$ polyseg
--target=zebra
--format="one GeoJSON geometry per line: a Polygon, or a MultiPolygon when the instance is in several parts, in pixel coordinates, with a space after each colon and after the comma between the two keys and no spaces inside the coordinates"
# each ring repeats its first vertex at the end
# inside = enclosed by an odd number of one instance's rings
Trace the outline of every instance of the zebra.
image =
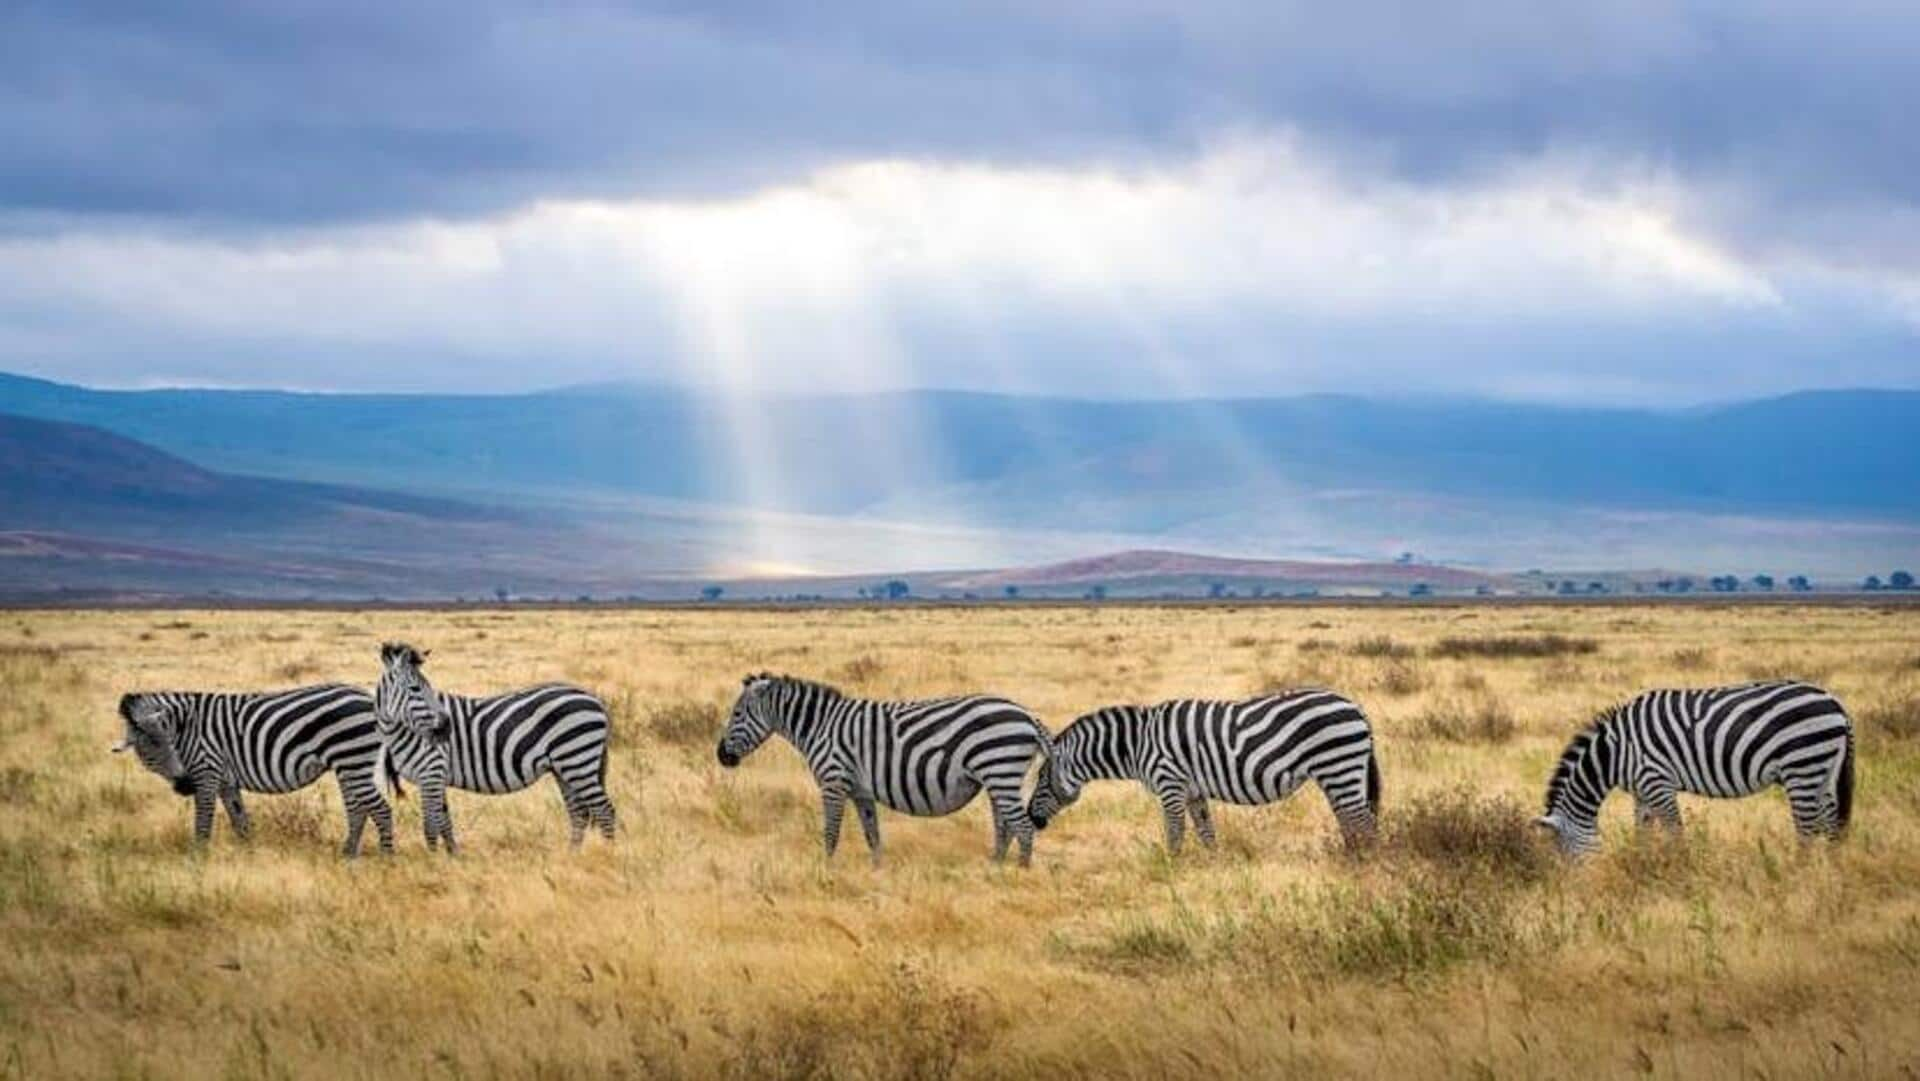
{"type": "Polygon", "coordinates": [[[994,829],[993,861],[1003,863],[1011,839],[1018,838],[1020,867],[1030,866],[1034,829],[1021,800],[1021,790],[1033,758],[1051,754],[1051,737],[1043,724],[1026,709],[1001,697],[973,695],[914,701],[878,701],[849,696],[828,685],[796,677],[764,673],[747,676],[716,751],[720,765],[733,769],[776,731],[800,751],[820,788],[823,810],[822,843],[829,859],[836,850],[846,801],[854,803],[874,867],[880,866],[882,850],[876,804],[919,816],[941,816],[960,810],[984,789],[989,800],[994,829]]]}
{"type": "Polygon", "coordinates": [[[1163,813],[1167,849],[1176,855],[1182,848],[1187,816],[1204,846],[1213,848],[1216,838],[1208,801],[1213,798],[1244,806],[1281,801],[1310,778],[1320,786],[1350,848],[1369,842],[1376,832],[1381,778],[1369,721],[1357,703],[1325,689],[1293,689],[1236,701],[1177,699],[1150,705],[1110,705],[1079,717],[1059,734],[1051,760],[1042,765],[1027,812],[1040,830],[1078,798],[1086,782],[1098,779],[1136,779],[1158,799],[1163,813]]]}
{"type": "Polygon", "coordinates": [[[125,737],[111,748],[116,753],[131,749],[146,768],[169,781],[177,794],[193,797],[195,841],[203,845],[211,839],[216,799],[224,804],[233,832],[243,840],[251,835],[251,822],[241,792],[285,793],[304,788],[329,771],[335,775],[346,812],[348,830],[342,852],[350,858],[358,855],[365,822],[372,817],[382,853],[392,851],[392,813],[375,779],[381,742],[375,726],[373,701],[363,688],[328,683],[288,690],[253,693],[153,692],[125,694],[117,709],[125,724],[125,737]]]}
{"type": "Polygon", "coordinates": [[[606,708],[599,698],[578,686],[554,682],[487,697],[471,697],[435,691],[420,669],[429,655],[402,642],[381,646],[382,674],[375,693],[375,718],[385,747],[379,763],[382,778],[397,788],[396,776],[415,782],[420,793],[426,844],[432,850],[442,838],[450,855],[458,851],[446,794],[449,787],[489,794],[518,792],[550,773],[559,788],[569,820],[571,846],[579,847],[590,819],[608,841],[615,837],[616,813],[604,787],[610,726],[606,708]]]}
{"type": "Polygon", "coordinates": [[[1852,723],[1841,704],[1825,690],[1801,681],[1770,681],[1703,689],[1653,689],[1603,711],[1565,747],[1548,784],[1544,813],[1533,822],[1552,833],[1563,854],[1582,857],[1599,847],[1597,819],[1601,805],[1614,788],[1633,793],[1638,824],[1680,829],[1681,817],[1676,797],[1679,792],[1715,797],[1747,796],[1777,784],[1785,789],[1796,830],[1803,838],[1840,836],[1850,822],[1854,780],[1854,742],[1852,723]]]}

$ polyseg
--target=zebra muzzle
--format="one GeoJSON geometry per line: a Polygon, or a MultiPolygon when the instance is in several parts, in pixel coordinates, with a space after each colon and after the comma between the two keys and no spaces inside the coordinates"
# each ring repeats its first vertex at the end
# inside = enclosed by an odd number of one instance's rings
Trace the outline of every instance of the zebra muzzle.
{"type": "Polygon", "coordinates": [[[728,750],[725,746],[721,745],[717,750],[716,756],[720,765],[726,768],[732,768],[737,766],[741,760],[739,755],[728,750]]]}

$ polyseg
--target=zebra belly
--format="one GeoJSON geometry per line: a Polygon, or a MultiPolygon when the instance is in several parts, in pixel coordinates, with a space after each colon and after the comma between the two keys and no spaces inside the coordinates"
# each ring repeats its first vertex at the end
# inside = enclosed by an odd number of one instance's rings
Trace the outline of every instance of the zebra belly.
{"type": "Polygon", "coordinates": [[[329,770],[328,764],[316,755],[304,755],[284,766],[284,772],[279,775],[264,775],[255,770],[245,769],[238,771],[237,781],[240,788],[249,791],[273,794],[282,794],[303,789],[317,780],[329,770]]]}
{"type": "Polygon", "coordinates": [[[909,793],[888,794],[884,789],[873,792],[876,802],[897,811],[917,816],[935,817],[953,813],[968,804],[980,791],[982,785],[968,777],[963,776],[949,780],[941,790],[917,794],[909,793]]]}

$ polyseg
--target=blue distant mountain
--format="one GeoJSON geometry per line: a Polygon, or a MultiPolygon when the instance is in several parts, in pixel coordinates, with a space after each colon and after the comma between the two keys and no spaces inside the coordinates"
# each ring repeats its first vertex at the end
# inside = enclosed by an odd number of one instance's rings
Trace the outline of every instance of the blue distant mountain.
{"type": "Polygon", "coordinates": [[[214,390],[104,391],[0,374],[0,535],[0,591],[71,582],[237,589],[270,595],[437,596],[519,590],[684,596],[687,580],[779,569],[858,574],[1040,565],[1128,549],[1370,564],[1403,556],[1482,571],[1675,567],[1718,573],[1884,574],[1920,550],[1920,392],[1824,391],[1687,411],[1567,408],[1465,400],[1387,400],[1325,395],[1280,399],[1112,402],[935,391],[729,400],[671,388],[606,385],[518,395],[346,395],[214,390]]]}
{"type": "Polygon", "coordinates": [[[1143,520],[1132,501],[1212,506],[1246,492],[1366,490],[1589,507],[1860,516],[1907,521],[1920,518],[1920,391],[1813,391],[1713,408],[1678,410],[1561,407],[1463,400],[1387,400],[1324,395],[1280,399],[1108,402],[934,391],[863,395],[786,396],[738,402],[667,388],[610,385],[504,396],[311,394],[214,390],[101,391],[0,374],[0,412],[93,425],[145,442],[202,466],[254,475],[408,490],[520,495],[600,492],[833,513],[912,508],[1026,516],[1050,506],[1109,504],[1114,520],[1076,523],[1096,529],[1143,520]]]}

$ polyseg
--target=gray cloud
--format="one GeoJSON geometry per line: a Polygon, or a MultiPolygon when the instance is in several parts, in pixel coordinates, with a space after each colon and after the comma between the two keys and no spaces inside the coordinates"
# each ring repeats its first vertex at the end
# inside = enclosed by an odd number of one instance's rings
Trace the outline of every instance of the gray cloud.
{"type": "Polygon", "coordinates": [[[1907,110],[1920,96],[1920,10],[1904,3],[1736,3],[1549,5],[1504,0],[1485,4],[850,4],[846,5],[446,3],[400,5],[16,3],[0,26],[0,202],[17,209],[276,222],[479,214],[549,196],[730,193],[845,157],[898,154],[999,162],[1077,162],[1182,156],[1223,128],[1293,126],[1364,166],[1439,182],[1546,152],[1572,149],[1651,163],[1752,192],[1742,227],[1761,231],[1781,206],[1914,205],[1920,138],[1907,110]]]}

